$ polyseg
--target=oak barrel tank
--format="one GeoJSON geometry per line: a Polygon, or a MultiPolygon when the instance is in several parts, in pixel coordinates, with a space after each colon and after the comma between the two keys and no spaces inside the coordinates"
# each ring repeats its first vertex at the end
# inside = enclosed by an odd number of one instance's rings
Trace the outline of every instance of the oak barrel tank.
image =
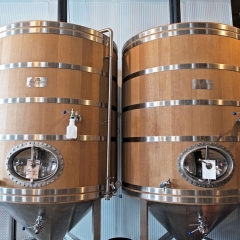
{"type": "Polygon", "coordinates": [[[239,174],[239,127],[238,118],[240,89],[239,78],[239,29],[227,25],[215,23],[181,23],[157,27],[138,34],[127,41],[123,48],[123,186],[125,194],[147,200],[152,213],[171,234],[175,239],[202,239],[221,221],[238,206],[240,181],[239,174]]]}
{"type": "Polygon", "coordinates": [[[42,21],[28,21],[15,23],[0,28],[0,77],[1,81],[0,92],[0,141],[1,168],[0,173],[1,188],[0,199],[2,205],[38,239],[62,239],[66,233],[84,216],[91,206],[93,201],[102,197],[105,193],[106,173],[110,173],[109,181],[114,183],[116,175],[116,115],[117,106],[116,97],[117,81],[117,52],[115,44],[112,56],[110,52],[111,39],[98,31],[77,25],[60,22],[42,21]],[[111,151],[107,150],[108,126],[108,114],[109,62],[112,58],[112,85],[111,114],[110,143],[111,151]],[[76,120],[77,132],[77,139],[66,139],[66,129],[69,123],[70,116],[76,120]],[[107,153],[111,153],[109,169],[107,169],[107,153]]]}

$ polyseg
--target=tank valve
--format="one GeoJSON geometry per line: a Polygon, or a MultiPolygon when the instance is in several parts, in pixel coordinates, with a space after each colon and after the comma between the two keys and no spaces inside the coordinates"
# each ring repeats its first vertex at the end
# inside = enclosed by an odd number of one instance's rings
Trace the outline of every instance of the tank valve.
{"type": "MultiPolygon", "coordinates": [[[[66,137],[68,139],[76,139],[77,137],[77,126],[76,128],[75,123],[81,121],[81,114],[80,116],[76,110],[75,112],[73,108],[70,113],[72,113],[70,114],[69,125],[67,126],[66,137]]],[[[65,110],[64,109],[63,114],[69,113],[65,110]]]]}
{"type": "Polygon", "coordinates": [[[63,110],[63,114],[71,113],[70,114],[70,119],[74,119],[75,123],[78,122],[80,122],[82,119],[82,115],[77,113],[79,112],[78,111],[74,111],[74,109],[73,109],[70,111],[63,110]]]}
{"type": "Polygon", "coordinates": [[[33,228],[35,234],[40,234],[38,233],[42,232],[42,230],[44,226],[44,221],[42,217],[43,216],[38,216],[36,220],[35,219],[35,224],[33,226],[29,227],[26,228],[33,228]]]}
{"type": "Polygon", "coordinates": [[[103,194],[105,198],[105,200],[111,200],[109,199],[113,196],[119,196],[117,197],[122,198],[122,195],[121,194],[117,195],[114,194],[118,191],[116,190],[121,187],[121,182],[119,181],[115,181],[117,182],[112,182],[109,184],[109,188],[110,190],[108,193],[107,191],[103,193],[103,194]]]}
{"type": "Polygon", "coordinates": [[[115,181],[117,182],[111,182],[110,185],[112,191],[116,191],[117,189],[121,187],[121,182],[119,181],[115,181]]]}
{"type": "MultiPolygon", "coordinates": [[[[240,113],[240,112],[233,112],[232,114],[235,116],[240,113]]],[[[240,118],[238,118],[237,117],[236,122],[240,123],[240,118]]]]}
{"type": "Polygon", "coordinates": [[[191,224],[188,226],[198,226],[197,229],[196,229],[187,233],[190,235],[192,235],[194,232],[199,231],[202,235],[206,236],[209,232],[207,227],[207,223],[206,225],[204,218],[201,216],[198,217],[198,222],[200,223],[196,224],[191,224]]]}
{"type": "Polygon", "coordinates": [[[164,192],[166,188],[170,188],[171,187],[171,183],[169,178],[167,181],[162,181],[160,184],[160,188],[164,188],[164,192]]]}

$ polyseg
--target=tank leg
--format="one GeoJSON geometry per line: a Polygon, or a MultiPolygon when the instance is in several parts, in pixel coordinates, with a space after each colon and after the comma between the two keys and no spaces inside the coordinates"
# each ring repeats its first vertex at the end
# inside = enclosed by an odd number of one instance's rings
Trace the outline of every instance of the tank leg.
{"type": "Polygon", "coordinates": [[[172,240],[173,238],[170,233],[166,232],[168,233],[165,234],[160,238],[157,240],[172,240]]]}
{"type": "MultiPolygon", "coordinates": [[[[68,240],[70,238],[72,240],[82,240],[76,237],[76,236],[69,232],[68,234],[67,232],[68,240]]],[[[35,239],[29,239],[32,240],[38,240],[34,238],[35,239]]],[[[66,239],[67,240],[67,238],[62,239],[65,240],[66,239]]]]}
{"type": "Polygon", "coordinates": [[[140,240],[147,240],[148,238],[148,204],[146,200],[142,200],[141,198],[140,203],[140,240]]]}
{"type": "Polygon", "coordinates": [[[93,202],[92,211],[92,226],[93,230],[92,228],[93,234],[93,240],[100,240],[100,236],[101,222],[101,199],[98,199],[93,202]]]}

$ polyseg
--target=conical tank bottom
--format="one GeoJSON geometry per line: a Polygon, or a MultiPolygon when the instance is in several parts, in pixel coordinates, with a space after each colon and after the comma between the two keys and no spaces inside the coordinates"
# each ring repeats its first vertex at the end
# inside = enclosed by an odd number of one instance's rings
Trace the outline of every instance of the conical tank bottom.
{"type": "Polygon", "coordinates": [[[172,236],[177,240],[199,240],[203,239],[204,235],[197,230],[190,235],[189,236],[189,232],[191,232],[198,228],[199,221],[199,215],[203,218],[206,225],[207,225],[208,233],[212,230],[233,211],[238,207],[238,204],[233,204],[211,205],[190,205],[174,204],[170,204],[155,202],[149,202],[149,206],[150,210],[155,217],[172,236]],[[195,223],[197,225],[191,225],[195,223]]]}
{"type": "Polygon", "coordinates": [[[70,231],[81,219],[88,212],[92,205],[92,201],[82,201],[78,202],[62,203],[42,204],[26,203],[26,204],[2,202],[1,205],[8,211],[11,216],[24,226],[29,233],[35,238],[39,240],[62,240],[66,233],[70,231]],[[44,221],[42,231],[36,235],[33,227],[38,216],[41,216],[44,221]]]}

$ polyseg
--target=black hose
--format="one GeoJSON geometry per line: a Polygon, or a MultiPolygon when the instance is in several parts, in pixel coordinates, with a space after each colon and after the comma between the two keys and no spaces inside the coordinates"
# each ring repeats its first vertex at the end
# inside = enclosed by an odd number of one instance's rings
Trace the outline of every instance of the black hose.
{"type": "Polygon", "coordinates": [[[175,23],[180,23],[181,21],[181,13],[180,4],[180,0],[169,0],[169,4],[170,16],[170,24],[175,23]]]}
{"type": "Polygon", "coordinates": [[[67,0],[58,0],[58,21],[63,22],[67,22],[67,0]]]}

